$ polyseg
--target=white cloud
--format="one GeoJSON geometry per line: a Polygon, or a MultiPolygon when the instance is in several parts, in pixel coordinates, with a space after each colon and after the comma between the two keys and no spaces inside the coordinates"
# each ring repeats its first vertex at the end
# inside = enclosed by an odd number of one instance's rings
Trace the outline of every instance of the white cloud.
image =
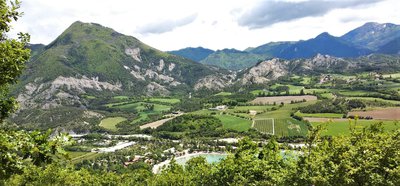
{"type": "MultiPolygon", "coordinates": [[[[243,16],[246,11],[263,2],[274,4],[278,0],[167,0],[73,0],[22,0],[22,10],[25,14],[14,26],[14,32],[30,32],[32,43],[41,43],[48,44],[66,29],[69,25],[78,20],[85,22],[95,22],[114,29],[119,32],[136,37],[149,45],[162,50],[172,50],[191,46],[194,47],[201,46],[213,49],[231,48],[244,49],[248,47],[260,45],[272,41],[308,39],[326,31],[334,35],[338,36],[367,22],[390,22],[399,24],[400,11],[397,10],[400,5],[400,0],[383,0],[370,6],[343,6],[331,8],[326,11],[311,16],[300,14],[292,16],[286,15],[286,19],[279,21],[273,21],[275,24],[258,24],[263,22],[257,22],[257,18],[263,14],[253,15],[254,20],[250,19],[249,15],[245,22],[243,16]],[[248,29],[256,21],[255,27],[259,29],[248,29]]],[[[286,12],[277,12],[272,16],[281,16],[286,12]]],[[[302,2],[311,0],[299,0],[302,2]]],[[[359,0],[350,0],[359,2],[359,0]]]]}

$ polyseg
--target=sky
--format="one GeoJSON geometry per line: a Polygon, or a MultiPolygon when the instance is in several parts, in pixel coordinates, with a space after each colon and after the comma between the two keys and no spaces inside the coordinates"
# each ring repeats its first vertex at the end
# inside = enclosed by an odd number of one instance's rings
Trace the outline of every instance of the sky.
{"type": "Polygon", "coordinates": [[[28,32],[31,36],[31,43],[37,43],[48,44],[52,41],[74,22],[77,21],[97,23],[115,30],[123,34],[133,36],[151,46],[164,51],[176,50],[187,47],[203,47],[213,49],[233,48],[243,50],[249,47],[255,47],[272,41],[295,41],[313,38],[324,31],[336,36],[340,36],[355,28],[368,22],[389,23],[400,24],[400,0],[22,0],[21,10],[25,15],[13,24],[13,29],[10,35],[14,37],[16,32],[28,32]]]}

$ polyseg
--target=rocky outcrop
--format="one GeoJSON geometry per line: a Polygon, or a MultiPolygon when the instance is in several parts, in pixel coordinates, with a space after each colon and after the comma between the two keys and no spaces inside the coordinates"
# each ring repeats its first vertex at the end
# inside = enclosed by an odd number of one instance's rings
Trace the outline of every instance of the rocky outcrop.
{"type": "Polygon", "coordinates": [[[233,84],[236,76],[236,74],[234,73],[230,75],[219,74],[217,75],[210,75],[203,78],[196,82],[195,86],[194,87],[195,90],[203,89],[216,90],[221,90],[233,84]]]}
{"type": "Polygon", "coordinates": [[[142,60],[140,54],[140,50],[141,52],[140,48],[126,48],[125,50],[125,54],[129,55],[130,56],[135,60],[139,62],[143,61],[142,60]]]}
{"type": "Polygon", "coordinates": [[[51,82],[44,83],[40,83],[37,81],[25,85],[25,91],[24,91],[18,95],[17,99],[20,104],[21,109],[33,108],[37,108],[48,109],[56,107],[63,105],[69,105],[82,106],[84,105],[82,101],[78,95],[86,93],[86,90],[89,89],[99,91],[120,91],[123,85],[117,84],[110,84],[112,83],[98,81],[98,78],[88,78],[84,76],[82,78],[68,77],[60,76],[51,82]]]}
{"type": "Polygon", "coordinates": [[[277,59],[273,59],[266,61],[262,62],[255,66],[249,69],[248,72],[243,75],[242,79],[238,80],[242,85],[249,84],[262,84],[267,82],[271,80],[274,80],[280,77],[288,74],[288,61],[281,60],[277,59]]]}
{"type": "Polygon", "coordinates": [[[152,96],[157,94],[158,95],[162,95],[164,96],[169,95],[170,92],[163,86],[157,83],[153,82],[152,82],[146,86],[146,90],[147,90],[146,94],[149,96],[152,96]]]}

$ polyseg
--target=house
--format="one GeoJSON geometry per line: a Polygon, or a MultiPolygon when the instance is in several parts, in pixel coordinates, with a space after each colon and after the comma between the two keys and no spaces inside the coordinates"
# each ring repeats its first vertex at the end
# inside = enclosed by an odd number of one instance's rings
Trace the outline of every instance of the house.
{"type": "Polygon", "coordinates": [[[249,110],[249,114],[253,116],[255,116],[257,113],[257,111],[253,110],[249,110]]]}
{"type": "Polygon", "coordinates": [[[220,105],[218,106],[214,107],[216,108],[211,108],[208,110],[215,110],[222,111],[227,109],[228,107],[225,105],[220,105]]]}

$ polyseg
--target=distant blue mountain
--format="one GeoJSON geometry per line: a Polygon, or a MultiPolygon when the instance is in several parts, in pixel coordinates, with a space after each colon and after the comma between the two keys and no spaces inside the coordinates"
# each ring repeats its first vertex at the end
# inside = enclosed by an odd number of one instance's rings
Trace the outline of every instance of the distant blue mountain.
{"type": "Polygon", "coordinates": [[[399,37],[395,39],[394,39],[391,41],[380,47],[380,50],[379,48],[378,53],[389,54],[395,54],[400,55],[400,37],[399,37]]]}
{"type": "Polygon", "coordinates": [[[319,54],[334,56],[339,57],[356,57],[369,54],[372,52],[367,49],[359,48],[352,44],[340,38],[333,36],[326,32],[324,32],[316,37],[305,41],[300,41],[296,43],[291,45],[287,48],[282,51],[277,57],[285,59],[304,58],[309,58],[319,54]]]}
{"type": "Polygon", "coordinates": [[[364,47],[374,51],[378,50],[381,47],[391,41],[399,37],[400,37],[400,25],[389,23],[385,23],[381,24],[373,22],[369,22],[347,33],[340,38],[361,47],[364,47]]]}
{"type": "Polygon", "coordinates": [[[178,50],[172,51],[167,52],[169,53],[187,58],[197,62],[199,62],[207,57],[214,52],[213,50],[201,47],[194,48],[190,47],[182,49],[178,50]]]}
{"type": "Polygon", "coordinates": [[[253,48],[249,48],[244,51],[233,49],[226,49],[214,51],[202,48],[187,48],[176,51],[171,51],[171,53],[185,57],[199,62],[205,64],[213,65],[232,70],[238,70],[250,67],[257,63],[258,61],[269,58],[277,57],[285,59],[310,58],[319,54],[328,55],[338,57],[357,57],[373,53],[396,54],[400,54],[400,25],[389,23],[385,23],[381,24],[377,23],[369,22],[347,33],[340,37],[333,36],[326,32],[322,33],[316,37],[308,40],[288,42],[271,42],[253,48]]]}

